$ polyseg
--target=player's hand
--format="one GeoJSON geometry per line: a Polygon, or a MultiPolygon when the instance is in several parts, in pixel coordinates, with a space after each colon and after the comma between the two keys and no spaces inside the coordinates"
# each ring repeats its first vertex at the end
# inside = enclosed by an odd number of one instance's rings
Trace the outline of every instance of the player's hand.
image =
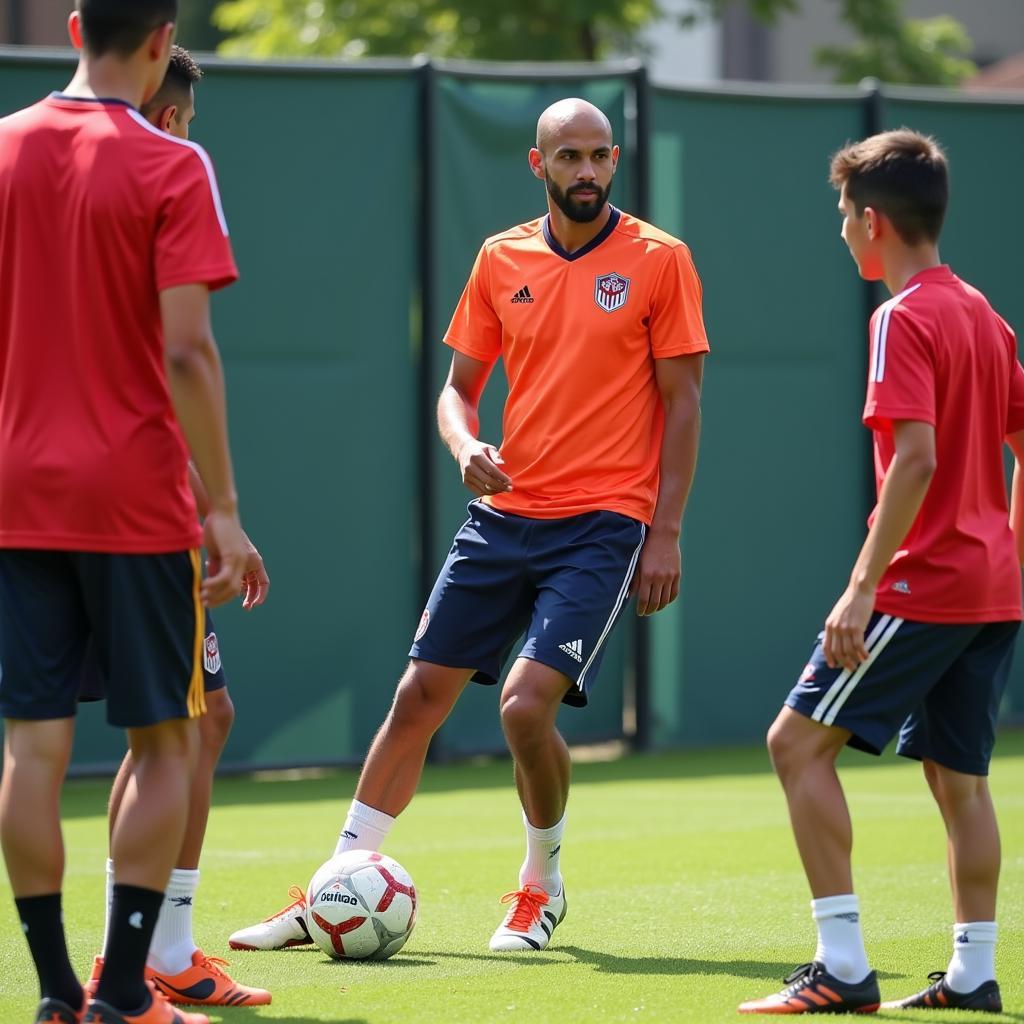
{"type": "Polygon", "coordinates": [[[631,587],[631,594],[635,594],[637,599],[637,614],[641,616],[651,615],[666,607],[676,599],[679,593],[681,576],[681,554],[678,535],[674,533],[663,533],[651,530],[645,541],[631,587]]]}
{"type": "Polygon", "coordinates": [[[211,509],[203,523],[203,539],[207,554],[207,576],[201,587],[201,596],[205,606],[214,607],[228,602],[240,593],[250,545],[240,523],[237,513],[211,509]]]}
{"type": "Polygon", "coordinates": [[[243,600],[242,606],[244,610],[249,611],[265,602],[269,594],[270,582],[262,556],[246,535],[248,550],[242,576],[241,593],[243,600]]]}
{"type": "Polygon", "coordinates": [[[875,594],[874,588],[868,591],[859,589],[851,584],[839,599],[826,620],[822,648],[828,667],[833,668],[840,667],[852,671],[869,656],[865,644],[865,632],[874,608],[875,594]]]}
{"type": "Polygon", "coordinates": [[[491,445],[475,439],[465,443],[459,451],[458,460],[463,482],[477,497],[512,491],[512,479],[500,469],[503,460],[498,449],[491,445]]]}

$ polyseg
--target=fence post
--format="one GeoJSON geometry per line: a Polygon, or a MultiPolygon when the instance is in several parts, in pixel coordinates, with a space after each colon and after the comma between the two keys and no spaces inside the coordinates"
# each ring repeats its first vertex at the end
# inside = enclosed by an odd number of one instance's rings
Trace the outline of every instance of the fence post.
{"type": "MultiPolygon", "coordinates": [[[[650,82],[646,66],[642,63],[632,75],[634,108],[632,122],[634,155],[635,159],[636,200],[635,213],[640,219],[649,220],[651,215],[650,205],[652,160],[652,131],[650,82]]],[[[634,716],[632,746],[634,750],[645,750],[650,748],[652,726],[650,650],[651,646],[650,625],[646,618],[633,615],[633,708],[634,716]]]]}

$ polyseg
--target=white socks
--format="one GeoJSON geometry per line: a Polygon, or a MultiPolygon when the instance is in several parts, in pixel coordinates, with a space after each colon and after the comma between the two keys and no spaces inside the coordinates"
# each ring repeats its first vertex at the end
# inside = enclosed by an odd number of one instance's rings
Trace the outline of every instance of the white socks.
{"type": "MultiPolygon", "coordinates": [[[[192,966],[192,955],[197,948],[192,935],[192,909],[200,875],[198,870],[174,869],[171,874],[153,936],[147,962],[148,966],[162,974],[172,975],[180,973],[192,966]]],[[[112,860],[108,858],[106,864],[105,928],[102,948],[105,952],[109,932],[111,900],[114,881],[114,869],[112,860]]]]}
{"type": "Polygon", "coordinates": [[[527,849],[526,858],[520,870],[519,880],[521,886],[531,883],[541,886],[549,895],[556,895],[561,891],[562,882],[559,865],[559,857],[566,818],[564,814],[560,821],[548,828],[537,828],[530,824],[524,811],[523,820],[527,835],[527,849]]]}
{"type": "Polygon", "coordinates": [[[997,936],[997,922],[955,923],[953,931],[953,955],[949,964],[945,980],[948,986],[958,993],[965,994],[972,992],[985,982],[995,980],[995,947],[997,936]]]}
{"type": "Polygon", "coordinates": [[[841,981],[855,983],[862,981],[870,971],[864,947],[859,920],[859,903],[857,895],[849,894],[811,900],[812,913],[818,930],[818,943],[814,960],[825,964],[826,970],[841,981]]]}
{"type": "Polygon", "coordinates": [[[192,966],[192,955],[197,949],[192,932],[192,918],[193,902],[200,875],[198,870],[176,869],[172,871],[159,914],[148,957],[148,966],[161,974],[170,975],[177,974],[192,966]]]}
{"type": "Polygon", "coordinates": [[[396,819],[389,815],[353,799],[335,849],[335,855],[352,850],[361,850],[378,851],[396,819]]]}

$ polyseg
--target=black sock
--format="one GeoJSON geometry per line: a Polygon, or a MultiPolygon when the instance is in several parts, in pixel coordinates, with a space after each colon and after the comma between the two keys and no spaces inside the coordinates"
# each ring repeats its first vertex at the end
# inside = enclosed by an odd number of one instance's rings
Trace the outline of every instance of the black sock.
{"type": "Polygon", "coordinates": [[[83,991],[69,961],[62,919],[60,892],[48,895],[18,898],[15,903],[38,974],[42,998],[57,998],[77,1011],[83,1005],[83,991]]]}
{"type": "Polygon", "coordinates": [[[104,955],[104,965],[96,994],[97,998],[122,1011],[131,1013],[148,1007],[150,1000],[144,977],[145,965],[158,916],[165,893],[129,885],[115,883],[113,887],[108,937],[104,955]]]}

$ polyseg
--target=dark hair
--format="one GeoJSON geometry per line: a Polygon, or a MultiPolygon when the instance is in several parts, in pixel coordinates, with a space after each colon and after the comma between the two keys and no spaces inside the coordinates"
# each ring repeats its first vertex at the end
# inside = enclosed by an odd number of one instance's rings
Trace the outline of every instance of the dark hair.
{"type": "Polygon", "coordinates": [[[830,181],[837,188],[844,186],[859,215],[870,205],[888,218],[903,241],[912,246],[924,241],[936,242],[940,234],[949,198],[948,163],[945,153],[935,139],[907,128],[877,134],[846,146],[831,158],[830,181]]]}
{"type": "Polygon", "coordinates": [[[140,112],[147,117],[155,111],[171,104],[174,99],[186,97],[191,86],[200,81],[203,76],[202,70],[190,52],[176,43],[172,48],[170,62],[161,86],[151,99],[142,107],[140,112]]]}
{"type": "Polygon", "coordinates": [[[102,56],[110,51],[124,58],[134,53],[152,31],[166,23],[176,21],[178,9],[177,0],[76,0],[76,7],[80,15],[83,40],[87,52],[93,56],[102,56]]]}

